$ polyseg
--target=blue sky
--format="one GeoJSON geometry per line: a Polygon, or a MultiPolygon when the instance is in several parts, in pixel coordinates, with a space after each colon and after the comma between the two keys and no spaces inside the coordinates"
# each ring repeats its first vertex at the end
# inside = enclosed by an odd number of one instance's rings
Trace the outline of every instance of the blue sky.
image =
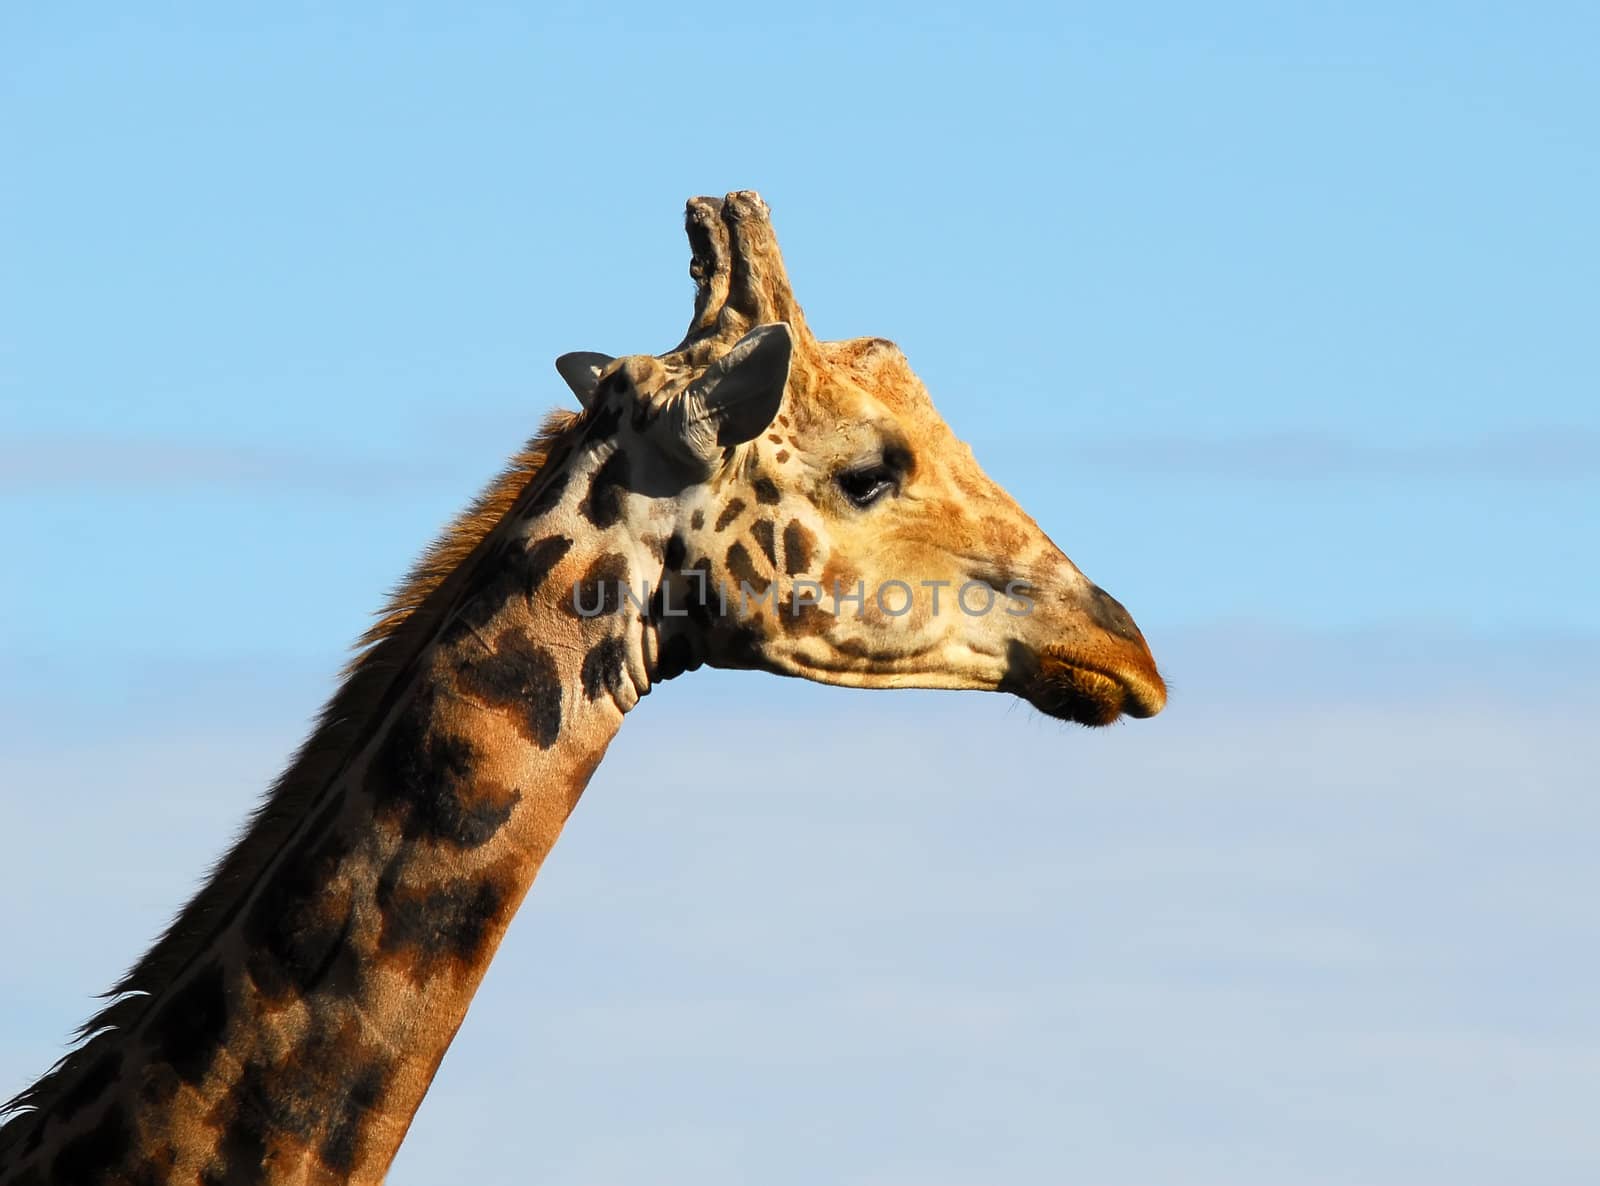
{"type": "Polygon", "coordinates": [[[1595,951],[1591,711],[1600,695],[1600,363],[1593,348],[1600,274],[1600,132],[1588,5],[1207,5],[705,8],[283,5],[250,16],[177,5],[10,9],[1,19],[0,521],[10,545],[0,648],[0,892],[43,905],[4,916],[0,1091],[23,1085],[180,900],[298,737],[349,644],[407,562],[564,393],[550,360],[569,349],[661,350],[679,339],[690,309],[680,211],[686,196],[755,186],[768,198],[798,292],[818,333],[899,340],[957,432],[1082,567],[1132,609],[1176,687],[1167,715],[1095,737],[984,696],[860,696],[755,677],[698,676],[646,701],[597,778],[495,968],[390,1180],[439,1181],[471,1132],[478,1182],[608,1182],[736,1181],[1438,1184],[1593,1181],[1600,1145],[1574,1103],[1600,1091],[1595,951]],[[772,760],[763,788],[707,788],[658,772],[719,746],[772,760]],[[842,784],[814,802],[779,723],[803,721],[828,735],[842,784]]]}

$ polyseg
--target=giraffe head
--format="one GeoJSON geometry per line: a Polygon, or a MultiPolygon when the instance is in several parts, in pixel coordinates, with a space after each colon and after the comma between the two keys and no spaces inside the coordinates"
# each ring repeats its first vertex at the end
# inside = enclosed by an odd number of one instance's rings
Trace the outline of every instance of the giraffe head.
{"type": "Polygon", "coordinates": [[[1127,611],[1076,567],[1012,498],[986,475],[936,411],[899,348],[880,338],[821,343],[812,336],[793,296],[763,201],[752,191],[690,201],[687,216],[697,294],[693,321],[683,344],[663,355],[568,354],[556,365],[594,420],[615,432],[635,535],[657,541],[664,569],[651,612],[660,679],[699,665],[761,669],[837,685],[1001,690],[1016,693],[1050,715],[1095,726],[1161,711],[1166,690],[1148,647],[1127,611]]]}

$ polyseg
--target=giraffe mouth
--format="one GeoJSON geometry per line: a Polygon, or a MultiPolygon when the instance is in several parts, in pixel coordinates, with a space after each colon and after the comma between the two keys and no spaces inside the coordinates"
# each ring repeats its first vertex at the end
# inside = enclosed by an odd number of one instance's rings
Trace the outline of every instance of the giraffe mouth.
{"type": "Polygon", "coordinates": [[[1138,662],[1124,666],[1088,662],[1064,649],[1050,648],[1040,652],[1028,675],[1020,681],[1019,694],[1046,715],[1093,727],[1110,725],[1121,717],[1148,718],[1160,712],[1166,701],[1166,687],[1147,651],[1138,662]]]}

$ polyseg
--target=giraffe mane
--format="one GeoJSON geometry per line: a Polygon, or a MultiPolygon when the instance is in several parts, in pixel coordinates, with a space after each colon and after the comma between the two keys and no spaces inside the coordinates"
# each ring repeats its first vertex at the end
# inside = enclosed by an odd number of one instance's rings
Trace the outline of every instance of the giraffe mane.
{"type": "Polygon", "coordinates": [[[73,1034],[73,1047],[38,1080],[0,1105],[0,1155],[28,1137],[69,1087],[110,1042],[138,1024],[248,899],[258,881],[382,716],[400,678],[440,625],[473,562],[522,500],[533,493],[553,456],[558,458],[587,422],[588,415],[557,410],[549,415],[541,429],[424,552],[358,642],[335,690],[310,734],[248,820],[230,849],[212,868],[202,886],[137,963],[101,998],[111,1000],[73,1034]]]}

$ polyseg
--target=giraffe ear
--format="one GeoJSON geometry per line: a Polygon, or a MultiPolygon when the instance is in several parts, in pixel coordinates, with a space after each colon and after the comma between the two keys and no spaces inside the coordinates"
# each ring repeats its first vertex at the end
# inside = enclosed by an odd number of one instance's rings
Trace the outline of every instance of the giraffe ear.
{"type": "Polygon", "coordinates": [[[679,428],[692,451],[711,458],[723,448],[747,442],[765,431],[779,412],[789,375],[793,345],[792,333],[787,323],[777,322],[752,329],[687,388],[683,402],[684,420],[679,428]]]}
{"type": "Polygon", "coordinates": [[[611,356],[596,352],[579,351],[564,354],[556,359],[555,367],[576,396],[582,406],[587,409],[593,401],[601,374],[615,359],[611,356]]]}

